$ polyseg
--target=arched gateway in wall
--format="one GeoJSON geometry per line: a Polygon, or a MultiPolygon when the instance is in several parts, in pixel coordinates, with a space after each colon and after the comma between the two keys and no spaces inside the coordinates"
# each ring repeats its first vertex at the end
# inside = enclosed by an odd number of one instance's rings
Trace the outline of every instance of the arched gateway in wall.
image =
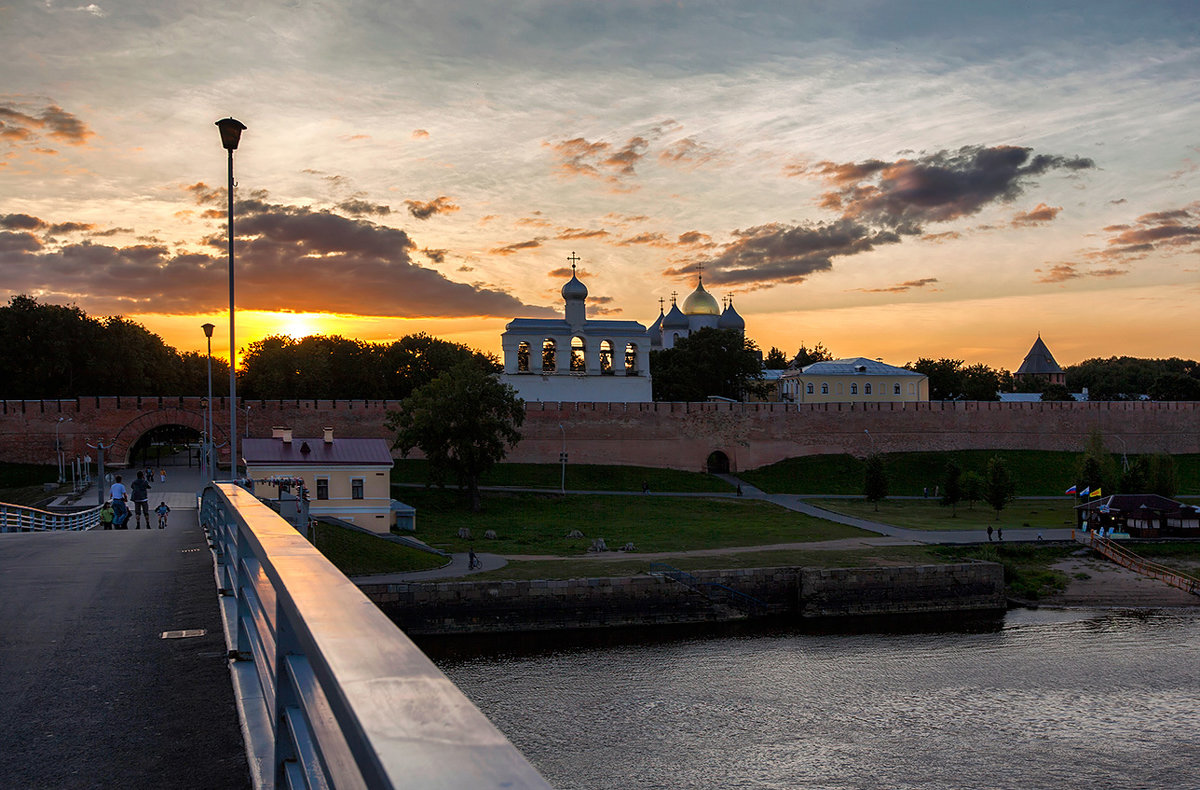
{"type": "Polygon", "coordinates": [[[706,461],[706,469],[709,473],[716,474],[729,474],[731,469],[729,457],[722,451],[718,450],[710,453],[706,461]]]}
{"type": "MultiPolygon", "coordinates": [[[[131,461],[130,452],[140,438],[150,431],[165,426],[183,426],[194,430],[202,435],[204,431],[205,416],[204,412],[180,408],[163,408],[158,410],[142,413],[123,425],[112,438],[113,444],[106,452],[106,464],[111,465],[129,466],[131,461]]],[[[218,445],[227,444],[228,435],[222,431],[219,424],[214,424],[214,440],[218,445]]]]}

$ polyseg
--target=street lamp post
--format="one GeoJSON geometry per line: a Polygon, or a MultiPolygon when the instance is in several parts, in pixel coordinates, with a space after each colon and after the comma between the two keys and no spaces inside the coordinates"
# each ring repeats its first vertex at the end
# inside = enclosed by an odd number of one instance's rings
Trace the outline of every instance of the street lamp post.
{"type": "Polygon", "coordinates": [[[241,134],[247,127],[232,117],[227,117],[214,123],[219,127],[222,144],[228,153],[228,221],[229,299],[230,331],[229,339],[230,349],[230,428],[231,478],[237,478],[237,428],[235,310],[234,270],[234,185],[233,152],[237,149],[241,134]]]}
{"type": "Polygon", "coordinates": [[[58,483],[61,484],[65,482],[64,456],[61,445],[59,431],[63,422],[71,422],[74,420],[69,417],[58,417],[55,427],[55,438],[56,456],[58,471],[58,483]]]}
{"type": "Polygon", "coordinates": [[[115,440],[109,440],[109,444],[105,445],[103,440],[98,440],[94,446],[87,441],[87,446],[98,451],[97,488],[98,504],[102,506],[108,493],[104,484],[105,450],[112,447],[115,440]]]}
{"type": "Polygon", "coordinates": [[[213,426],[212,409],[212,372],[211,339],[215,326],[210,323],[205,323],[201,327],[205,334],[207,341],[207,359],[208,391],[206,409],[207,413],[205,425],[204,458],[206,480],[210,482],[213,478],[212,469],[212,430],[213,426]]]}
{"type": "Polygon", "coordinates": [[[560,492],[565,494],[565,469],[567,461],[567,455],[565,441],[565,429],[563,425],[559,424],[560,431],[562,432],[562,449],[560,453],[561,473],[560,488],[560,492]]]}

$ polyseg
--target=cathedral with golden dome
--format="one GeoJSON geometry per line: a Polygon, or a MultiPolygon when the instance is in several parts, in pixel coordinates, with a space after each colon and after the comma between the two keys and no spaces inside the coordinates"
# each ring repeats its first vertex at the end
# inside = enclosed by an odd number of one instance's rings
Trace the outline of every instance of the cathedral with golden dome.
{"type": "Polygon", "coordinates": [[[701,273],[698,277],[696,289],[685,298],[681,309],[672,293],[670,310],[665,312],[660,299],[660,314],[652,323],[649,330],[651,350],[672,349],[677,341],[703,328],[726,329],[735,330],[745,336],[745,322],[734,308],[732,297],[725,299],[723,309],[704,287],[701,273]]]}

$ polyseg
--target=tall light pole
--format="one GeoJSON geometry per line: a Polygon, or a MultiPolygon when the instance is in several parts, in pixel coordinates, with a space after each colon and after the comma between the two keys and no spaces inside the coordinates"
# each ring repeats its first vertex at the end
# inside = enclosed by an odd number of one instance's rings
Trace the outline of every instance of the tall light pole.
{"type": "Polygon", "coordinates": [[[561,474],[560,489],[560,493],[565,494],[565,469],[567,461],[567,455],[565,441],[565,429],[564,427],[560,422],[559,427],[562,434],[562,449],[560,453],[560,460],[562,472],[561,474]]]}
{"type": "Polygon", "coordinates": [[[213,479],[212,468],[212,431],[213,427],[212,408],[212,370],[211,339],[215,326],[210,323],[205,323],[201,327],[205,334],[207,341],[207,370],[208,380],[207,413],[205,425],[205,440],[203,449],[205,468],[205,474],[208,482],[213,479]]]}
{"type": "Polygon", "coordinates": [[[59,431],[63,422],[71,422],[74,420],[69,417],[58,417],[55,427],[55,437],[56,457],[58,469],[58,483],[61,484],[65,482],[64,458],[61,446],[59,431]]]}
{"type": "Polygon", "coordinates": [[[227,117],[214,123],[219,127],[222,144],[228,153],[228,221],[229,297],[230,331],[229,335],[230,353],[230,427],[231,479],[237,477],[237,427],[235,312],[234,279],[234,186],[233,153],[238,147],[241,134],[247,127],[232,117],[227,117]]]}

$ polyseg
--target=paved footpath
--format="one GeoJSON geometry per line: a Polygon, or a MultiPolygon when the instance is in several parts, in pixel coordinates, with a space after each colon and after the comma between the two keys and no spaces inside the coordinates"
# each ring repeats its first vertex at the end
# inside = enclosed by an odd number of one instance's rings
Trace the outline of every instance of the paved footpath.
{"type": "Polygon", "coordinates": [[[172,511],[168,529],[0,534],[0,788],[249,788],[249,776],[228,669],[209,550],[197,520],[193,496],[199,476],[176,471],[166,485],[155,483],[152,505],[166,497],[172,511]],[[205,637],[162,640],[163,630],[208,629],[205,637]]]}

